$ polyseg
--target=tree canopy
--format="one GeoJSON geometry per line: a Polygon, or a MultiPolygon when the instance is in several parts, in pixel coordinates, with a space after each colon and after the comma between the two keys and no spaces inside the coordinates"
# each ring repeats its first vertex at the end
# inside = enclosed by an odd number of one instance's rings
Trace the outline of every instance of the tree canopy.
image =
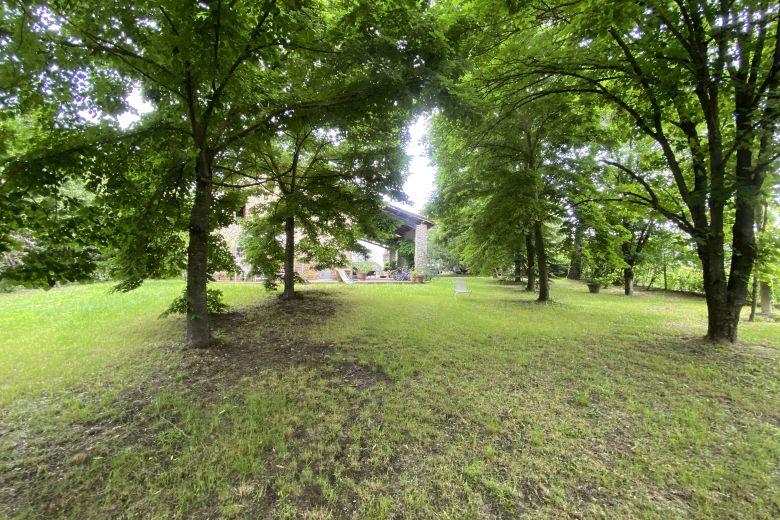
{"type": "MultiPolygon", "coordinates": [[[[89,179],[90,187],[110,205],[109,242],[116,253],[118,276],[126,281],[121,288],[132,288],[159,271],[160,247],[187,248],[188,342],[193,346],[210,345],[206,299],[210,236],[241,203],[234,191],[262,181],[239,161],[247,147],[280,134],[301,117],[328,117],[332,126],[369,113],[378,118],[385,112],[410,107],[432,81],[445,50],[432,17],[416,2],[386,2],[377,7],[364,2],[293,1],[231,2],[198,2],[3,2],[2,29],[3,113],[13,119],[34,110],[46,111],[37,132],[51,132],[53,142],[40,141],[10,158],[3,168],[5,198],[47,196],[46,190],[59,192],[70,174],[89,179]],[[135,88],[153,105],[153,112],[130,129],[119,128],[117,116],[128,109],[128,98],[135,88]],[[34,189],[43,195],[24,190],[33,169],[39,173],[34,189]]],[[[89,262],[79,262],[83,272],[93,268],[89,262]]],[[[74,267],[65,280],[80,276],[74,267]]],[[[11,230],[1,234],[10,245],[11,230]]]]}
{"type": "Polygon", "coordinates": [[[631,296],[638,273],[662,272],[666,283],[671,260],[697,273],[708,305],[708,339],[735,342],[741,310],[750,295],[749,282],[771,284],[776,274],[778,121],[780,77],[780,9],[769,0],[647,0],[642,2],[462,0],[440,2],[311,0],[118,2],[35,0],[0,0],[0,269],[4,282],[41,286],[86,279],[100,273],[117,281],[119,290],[132,290],[146,279],[186,270],[187,335],[190,346],[209,346],[207,282],[227,262],[226,246],[215,231],[231,223],[249,195],[267,195],[247,234],[256,240],[247,248],[258,271],[272,279],[283,265],[286,297],[293,296],[295,255],[317,262],[333,261],[362,234],[380,234],[382,197],[402,198],[404,126],[422,109],[435,110],[430,150],[439,167],[438,187],[430,207],[439,221],[438,244],[459,261],[484,272],[512,266],[518,280],[524,270],[529,290],[538,286],[540,302],[549,300],[549,272],[611,283],[617,278],[631,296]],[[136,96],[152,106],[131,125],[119,124],[136,96]]]}
{"type": "MultiPolygon", "coordinates": [[[[777,120],[780,73],[780,38],[777,5],[766,1],[715,2],[700,0],[668,2],[624,2],[619,5],[593,1],[555,2],[491,2],[488,14],[483,7],[467,3],[469,16],[463,18],[460,52],[465,64],[456,81],[453,106],[472,92],[497,113],[523,114],[540,101],[563,97],[569,103],[596,103],[596,112],[614,137],[593,134],[588,144],[604,167],[615,169],[623,178],[617,185],[598,187],[600,198],[622,205],[640,205],[690,236],[702,266],[703,289],[707,298],[709,339],[734,341],[756,253],[755,214],[761,195],[774,187],[765,183],[778,158],[777,120]],[[638,155],[624,152],[636,149],[643,151],[638,155]]],[[[623,261],[629,270],[637,255],[624,240],[623,261]]],[[[476,128],[468,118],[460,118],[466,128],[476,128]]],[[[523,195],[515,189],[518,204],[523,195]]],[[[640,232],[636,244],[645,242],[640,232]]]]}

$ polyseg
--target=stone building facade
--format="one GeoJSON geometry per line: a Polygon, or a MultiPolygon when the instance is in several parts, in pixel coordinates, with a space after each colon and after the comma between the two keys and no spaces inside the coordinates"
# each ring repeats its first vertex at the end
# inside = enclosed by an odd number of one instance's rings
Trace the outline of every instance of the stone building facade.
{"type": "MultiPolygon", "coordinates": [[[[399,223],[395,234],[400,238],[414,241],[415,245],[414,263],[416,270],[420,273],[427,273],[428,259],[428,252],[427,241],[428,231],[435,223],[421,216],[395,206],[387,205],[384,211],[399,223]]],[[[241,224],[243,217],[249,214],[253,208],[265,201],[262,197],[250,197],[233,224],[221,229],[219,232],[225,240],[231,252],[244,273],[249,273],[249,266],[243,261],[239,240],[242,228],[241,224]]],[[[335,269],[315,270],[311,264],[301,261],[296,261],[294,269],[304,280],[339,280],[335,269]]],[[[387,248],[386,261],[398,260],[397,252],[393,248],[392,244],[382,245],[387,248]]],[[[346,256],[351,259],[353,254],[348,252],[346,256]]]]}

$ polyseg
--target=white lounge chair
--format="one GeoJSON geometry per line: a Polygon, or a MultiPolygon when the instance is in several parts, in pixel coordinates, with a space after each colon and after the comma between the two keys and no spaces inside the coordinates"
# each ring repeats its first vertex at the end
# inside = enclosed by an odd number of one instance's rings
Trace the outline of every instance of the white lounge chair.
{"type": "Polygon", "coordinates": [[[454,278],[454,297],[457,297],[458,294],[466,294],[471,295],[471,290],[467,288],[466,281],[462,278],[454,278]]]}
{"type": "Polygon", "coordinates": [[[347,273],[345,269],[337,269],[337,274],[338,272],[339,277],[343,283],[350,285],[355,283],[347,273]]]}

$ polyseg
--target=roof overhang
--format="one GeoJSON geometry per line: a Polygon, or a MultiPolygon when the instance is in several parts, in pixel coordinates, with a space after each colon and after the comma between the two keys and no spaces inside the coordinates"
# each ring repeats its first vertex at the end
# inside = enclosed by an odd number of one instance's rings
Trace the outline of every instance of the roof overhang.
{"type": "Polygon", "coordinates": [[[384,209],[386,213],[400,222],[400,225],[395,232],[400,236],[406,235],[409,231],[415,230],[418,225],[425,225],[429,229],[435,225],[434,222],[422,216],[392,205],[386,205],[384,209]]]}

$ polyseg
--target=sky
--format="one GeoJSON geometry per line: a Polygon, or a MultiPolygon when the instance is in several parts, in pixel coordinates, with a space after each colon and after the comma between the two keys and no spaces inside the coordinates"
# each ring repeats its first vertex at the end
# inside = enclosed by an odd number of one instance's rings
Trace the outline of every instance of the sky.
{"type": "Polygon", "coordinates": [[[411,201],[411,204],[396,204],[406,209],[418,213],[423,209],[434,189],[434,185],[436,169],[430,162],[426,154],[426,145],[425,141],[430,128],[430,115],[426,114],[418,117],[410,127],[410,141],[406,149],[406,153],[410,157],[409,176],[404,186],[404,190],[411,201]]]}
{"type": "Polygon", "coordinates": [[[126,128],[128,127],[140,119],[140,114],[151,112],[155,107],[142,98],[140,89],[134,88],[126,99],[131,110],[119,115],[118,118],[119,123],[122,128],[126,128]]]}

